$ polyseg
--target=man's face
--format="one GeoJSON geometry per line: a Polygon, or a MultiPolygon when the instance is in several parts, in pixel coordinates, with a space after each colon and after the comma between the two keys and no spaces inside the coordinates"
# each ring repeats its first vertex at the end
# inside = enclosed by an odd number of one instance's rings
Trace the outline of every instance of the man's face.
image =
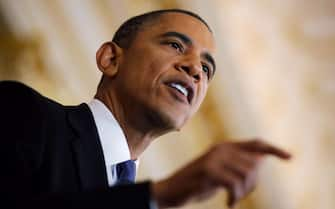
{"type": "Polygon", "coordinates": [[[125,103],[131,106],[132,111],[145,111],[155,120],[172,130],[180,129],[184,124],[198,109],[206,94],[209,82],[214,74],[215,68],[214,60],[212,56],[214,49],[214,42],[212,34],[202,22],[191,16],[179,13],[167,13],[162,15],[155,21],[138,32],[130,47],[124,50],[120,63],[118,73],[115,79],[118,84],[118,90],[125,103]]]}

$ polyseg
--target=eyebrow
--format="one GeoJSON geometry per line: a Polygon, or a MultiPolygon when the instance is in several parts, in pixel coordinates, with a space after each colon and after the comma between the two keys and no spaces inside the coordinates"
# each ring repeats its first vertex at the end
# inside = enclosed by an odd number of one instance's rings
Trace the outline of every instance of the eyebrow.
{"type": "MultiPolygon", "coordinates": [[[[175,37],[181,40],[184,44],[189,45],[189,46],[193,44],[193,42],[191,38],[190,38],[186,35],[178,32],[172,31],[168,32],[167,32],[161,35],[163,37],[175,37]]],[[[210,53],[206,52],[204,52],[201,56],[213,66],[213,73],[215,73],[216,69],[216,65],[213,57],[212,57],[210,53]]]]}

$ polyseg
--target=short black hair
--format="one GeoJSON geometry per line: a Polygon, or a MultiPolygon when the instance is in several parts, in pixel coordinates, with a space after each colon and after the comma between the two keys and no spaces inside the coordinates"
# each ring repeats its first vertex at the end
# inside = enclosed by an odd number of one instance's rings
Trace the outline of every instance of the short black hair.
{"type": "Polygon", "coordinates": [[[136,16],[133,17],[124,22],[118,29],[115,33],[113,39],[111,40],[120,46],[118,47],[125,48],[129,47],[132,42],[136,36],[138,31],[139,31],[147,24],[151,22],[154,22],[162,14],[175,12],[189,15],[201,21],[207,27],[210,32],[212,32],[212,31],[209,26],[204,19],[203,19],[198,15],[190,11],[179,9],[166,9],[162,10],[157,10],[149,12],[136,16]]]}

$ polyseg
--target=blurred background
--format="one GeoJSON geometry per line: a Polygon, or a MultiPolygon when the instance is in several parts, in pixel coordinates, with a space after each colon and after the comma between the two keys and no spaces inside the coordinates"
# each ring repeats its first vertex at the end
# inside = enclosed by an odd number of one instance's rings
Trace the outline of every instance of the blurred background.
{"type": "MultiPolygon", "coordinates": [[[[90,101],[95,92],[100,76],[95,64],[95,52],[102,43],[111,39],[118,26],[129,17],[155,9],[172,8],[184,8],[200,14],[212,27],[218,47],[217,61],[218,71],[200,111],[182,131],[164,136],[156,141],[145,153],[141,159],[138,181],[145,179],[160,179],[169,175],[202,153],[212,144],[225,140],[243,140],[258,137],[288,150],[295,156],[290,162],[284,162],[271,158],[266,160],[260,171],[260,180],[256,191],[238,205],[236,209],[335,209],[335,203],[335,7],[335,0],[256,0],[250,1],[212,0],[62,0],[0,0],[0,80],[9,79],[21,81],[33,87],[45,95],[65,104],[76,104],[90,101]]],[[[226,193],[222,191],[206,202],[188,204],[182,209],[225,209],[226,193]]]]}

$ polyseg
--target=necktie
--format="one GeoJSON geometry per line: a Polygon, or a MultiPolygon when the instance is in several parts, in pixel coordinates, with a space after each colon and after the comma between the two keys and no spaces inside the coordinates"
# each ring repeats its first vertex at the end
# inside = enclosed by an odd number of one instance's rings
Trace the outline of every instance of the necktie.
{"type": "Polygon", "coordinates": [[[129,160],[124,162],[123,162],[116,165],[117,179],[116,185],[119,185],[132,184],[135,182],[136,168],[135,162],[133,160],[129,160]]]}

